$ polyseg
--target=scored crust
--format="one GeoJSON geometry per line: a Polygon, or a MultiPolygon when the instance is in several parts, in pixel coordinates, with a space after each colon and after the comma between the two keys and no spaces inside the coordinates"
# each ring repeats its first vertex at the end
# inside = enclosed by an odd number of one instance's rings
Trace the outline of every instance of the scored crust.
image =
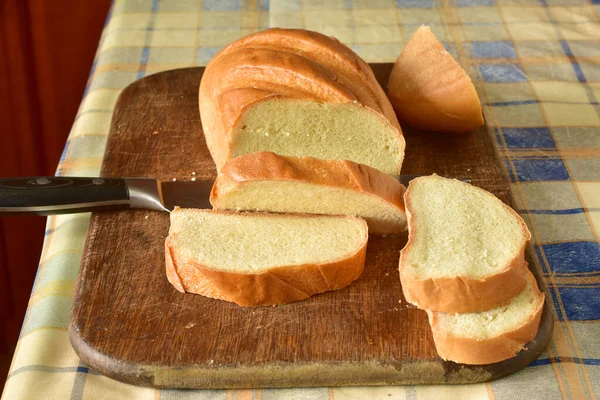
{"type": "MultiPolygon", "coordinates": [[[[228,160],[220,171],[211,192],[210,201],[215,209],[219,209],[219,197],[237,189],[248,182],[257,181],[293,181],[333,187],[352,190],[369,195],[375,196],[398,208],[399,212],[405,213],[403,197],[406,188],[395,179],[386,174],[366,165],[344,160],[323,160],[310,157],[302,157],[280,156],[270,152],[256,152],[228,160]]],[[[382,234],[398,233],[406,230],[406,224],[390,226],[389,222],[372,219],[368,219],[369,233],[382,234]]]]}
{"type": "MultiPolygon", "coordinates": [[[[172,239],[178,233],[170,232],[165,242],[165,258],[167,279],[180,292],[194,293],[213,298],[233,302],[244,307],[282,304],[305,299],[313,295],[346,287],[361,276],[364,267],[368,236],[366,222],[354,217],[344,217],[362,221],[364,225],[364,236],[362,245],[356,252],[345,258],[325,263],[293,265],[276,267],[260,273],[241,273],[212,269],[195,260],[179,258],[172,239]]],[[[302,218],[320,218],[317,216],[302,216],[302,218]]]]}
{"type": "MultiPolygon", "coordinates": [[[[399,264],[400,277],[404,296],[408,302],[420,308],[451,313],[462,313],[483,311],[509,303],[511,299],[525,288],[527,281],[526,275],[527,265],[525,258],[525,248],[532,237],[523,219],[511,208],[502,202],[492,194],[475,186],[471,186],[497,201],[514,216],[521,226],[525,239],[514,256],[500,272],[481,278],[475,278],[464,276],[440,277],[422,279],[415,275],[407,265],[407,259],[415,240],[414,232],[418,229],[418,217],[411,213],[412,205],[410,185],[404,196],[405,208],[408,224],[409,235],[407,245],[402,249],[399,264]]],[[[429,177],[423,177],[412,180],[411,185],[417,183],[419,179],[432,179],[429,177]]]]}
{"type": "MultiPolygon", "coordinates": [[[[233,51],[239,49],[256,49],[273,48],[273,43],[277,43],[276,50],[295,53],[306,58],[317,59],[322,66],[337,73],[337,80],[354,92],[359,101],[370,108],[371,101],[377,105],[372,109],[383,113],[393,126],[400,129],[396,116],[388,98],[378,82],[368,64],[349,48],[333,37],[328,37],[316,32],[299,29],[288,29],[272,28],[245,37],[234,42],[227,46],[227,51],[233,51]]],[[[215,58],[220,57],[222,53],[218,53],[215,58]]]]}
{"type": "Polygon", "coordinates": [[[252,87],[252,88],[276,92],[286,90],[289,86],[295,95],[315,97],[322,101],[345,102],[352,102],[358,100],[353,92],[336,80],[336,76],[334,72],[325,68],[316,61],[311,60],[293,53],[279,51],[274,49],[240,49],[223,53],[219,58],[211,61],[211,70],[206,72],[207,87],[216,98],[229,90],[252,87]]]}
{"type": "Polygon", "coordinates": [[[543,309],[545,296],[540,291],[531,272],[527,269],[524,274],[525,280],[532,280],[537,296],[537,306],[526,322],[515,329],[491,338],[483,339],[451,336],[447,333],[442,331],[439,322],[439,313],[430,310],[426,310],[429,318],[434,340],[438,354],[444,359],[460,363],[478,365],[488,364],[502,361],[513,357],[529,342],[534,339],[538,331],[543,309]]]}

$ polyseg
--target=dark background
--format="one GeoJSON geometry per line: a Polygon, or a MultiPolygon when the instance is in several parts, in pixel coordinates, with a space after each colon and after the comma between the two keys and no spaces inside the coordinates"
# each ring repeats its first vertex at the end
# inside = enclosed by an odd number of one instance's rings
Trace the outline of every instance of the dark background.
{"type": "MultiPolygon", "coordinates": [[[[83,94],[111,1],[107,0],[0,0],[0,176],[20,176],[53,175],[55,171],[83,94]]],[[[44,234],[46,217],[0,217],[0,394],[3,387],[21,326],[40,257],[44,234]]]]}

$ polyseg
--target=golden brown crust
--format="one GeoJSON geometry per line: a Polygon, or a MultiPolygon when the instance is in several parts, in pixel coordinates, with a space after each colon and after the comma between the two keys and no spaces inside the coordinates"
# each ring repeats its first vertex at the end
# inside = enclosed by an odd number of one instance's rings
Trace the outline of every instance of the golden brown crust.
{"type": "Polygon", "coordinates": [[[459,363],[480,365],[498,362],[514,357],[516,353],[523,349],[527,343],[534,339],[538,331],[543,309],[545,295],[538,290],[533,274],[527,270],[524,275],[526,280],[532,280],[538,296],[536,308],[524,325],[513,330],[491,338],[481,339],[462,337],[454,337],[441,330],[439,322],[439,313],[427,310],[435,344],[439,355],[444,359],[459,363]]]}
{"type": "MultiPolygon", "coordinates": [[[[395,179],[386,174],[368,166],[345,160],[324,160],[308,157],[281,156],[271,152],[256,152],[228,160],[220,171],[211,192],[210,200],[214,209],[220,209],[219,202],[219,197],[238,189],[247,182],[266,181],[293,181],[353,190],[369,195],[376,196],[396,207],[400,212],[404,213],[403,194],[407,189],[395,179]]],[[[406,224],[395,224],[391,226],[389,222],[373,220],[369,220],[369,233],[380,234],[389,234],[398,233],[406,230],[406,224]]]]}
{"type": "MultiPolygon", "coordinates": [[[[244,307],[282,304],[305,299],[313,295],[329,291],[341,289],[360,277],[364,267],[368,236],[365,222],[363,243],[355,253],[346,258],[327,263],[284,266],[273,268],[265,272],[252,274],[240,273],[212,269],[199,263],[195,260],[180,259],[171,239],[177,234],[171,231],[165,242],[165,249],[168,280],[174,285],[177,290],[232,302],[244,307]]],[[[320,218],[317,216],[302,216],[302,218],[320,218]]]]}
{"type": "Polygon", "coordinates": [[[211,61],[211,68],[205,71],[204,77],[207,81],[208,90],[217,98],[223,93],[229,90],[249,87],[279,93],[289,89],[293,95],[316,97],[324,101],[341,102],[352,102],[358,100],[353,92],[337,81],[335,73],[327,69],[317,62],[296,54],[272,49],[241,49],[224,53],[219,58],[211,61]]]}
{"type": "Polygon", "coordinates": [[[388,85],[388,95],[393,106],[401,119],[417,129],[445,132],[468,132],[484,124],[480,102],[476,91],[470,78],[460,65],[445,49],[427,26],[421,26],[411,38],[394,64],[388,85]]]}
{"type": "Polygon", "coordinates": [[[428,309],[453,313],[462,313],[482,311],[506,304],[515,296],[522,291],[526,283],[523,273],[527,263],[517,258],[501,272],[482,279],[476,279],[460,276],[450,278],[444,277],[433,279],[419,279],[406,268],[400,268],[400,277],[402,284],[402,288],[406,301],[422,309],[428,309]]]}
{"type": "Polygon", "coordinates": [[[210,62],[201,81],[199,95],[199,106],[208,147],[219,170],[231,155],[232,135],[243,114],[250,105],[277,97],[320,101],[330,103],[344,103],[364,107],[385,119],[397,131],[399,140],[404,143],[399,124],[389,100],[377,82],[369,66],[352,51],[335,39],[311,31],[275,28],[260,32],[241,39],[225,47],[210,62]],[[227,92],[240,90],[233,95],[227,92]],[[250,88],[255,90],[242,91],[250,88]]]}
{"type": "Polygon", "coordinates": [[[218,169],[221,164],[226,160],[227,156],[230,139],[230,131],[226,131],[223,125],[221,112],[212,96],[207,93],[203,84],[204,80],[202,78],[199,93],[199,108],[201,116],[202,128],[205,139],[207,143],[207,147],[218,169]]]}
{"type": "Polygon", "coordinates": [[[526,284],[526,278],[523,272],[527,269],[524,255],[526,246],[531,237],[530,233],[524,221],[514,210],[503,203],[492,194],[480,188],[473,187],[498,202],[514,216],[521,226],[524,239],[519,250],[507,264],[503,270],[496,274],[477,279],[463,276],[430,278],[424,279],[417,277],[408,265],[406,260],[412,249],[415,239],[415,232],[419,225],[418,218],[410,211],[413,209],[410,186],[418,183],[419,179],[431,179],[430,176],[413,179],[404,195],[405,209],[408,222],[409,237],[407,243],[401,252],[399,267],[403,293],[408,302],[420,308],[451,313],[461,313],[482,311],[497,307],[508,303],[514,296],[522,291],[526,284]]]}
{"type": "Polygon", "coordinates": [[[170,240],[167,238],[165,241],[165,252],[166,274],[167,278],[170,283],[180,292],[184,293],[185,291],[183,285],[179,276],[176,269],[172,251],[171,250],[170,240]]]}
{"type": "MultiPolygon", "coordinates": [[[[277,50],[295,53],[308,59],[316,59],[324,67],[337,73],[337,80],[350,89],[362,104],[384,114],[394,127],[400,129],[395,113],[385,93],[378,83],[371,69],[356,53],[333,37],[327,37],[319,33],[300,29],[288,29],[272,28],[246,37],[232,43],[227,48],[227,52],[242,49],[256,49],[273,48],[273,43],[277,43],[277,50]]],[[[220,57],[222,52],[214,57],[220,57]]]]}

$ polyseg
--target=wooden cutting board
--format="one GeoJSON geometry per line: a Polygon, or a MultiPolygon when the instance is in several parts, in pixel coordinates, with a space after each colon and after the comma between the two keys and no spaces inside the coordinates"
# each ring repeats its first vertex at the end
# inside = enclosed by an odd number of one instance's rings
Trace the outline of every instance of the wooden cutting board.
{"type": "MultiPolygon", "coordinates": [[[[499,363],[482,366],[469,366],[441,360],[437,355],[425,312],[408,305],[402,295],[397,268],[400,251],[406,243],[407,236],[370,237],[364,273],[356,282],[344,289],[315,296],[304,301],[275,307],[242,308],[232,303],[177,292],[166,280],[163,244],[169,228],[169,214],[143,210],[92,214],[74,301],[69,332],[72,345],[84,363],[101,373],[118,380],[140,385],[179,388],[215,388],[464,383],[488,381],[517,371],[536,359],[549,342],[553,323],[547,304],[538,336],[515,358],[499,363]]],[[[156,177],[163,180],[215,179],[216,171],[207,149],[201,127],[197,103],[197,89],[204,69],[192,68],[164,72],[141,79],[123,91],[115,108],[101,175],[107,177],[156,177]]],[[[466,135],[445,135],[404,130],[407,146],[402,174],[432,174],[470,178],[472,183],[492,192],[505,202],[509,202],[509,190],[487,130],[483,128],[466,135]]],[[[392,64],[377,64],[372,67],[380,82],[385,86],[392,64]]],[[[539,272],[530,253],[528,259],[539,281],[539,272]]]]}

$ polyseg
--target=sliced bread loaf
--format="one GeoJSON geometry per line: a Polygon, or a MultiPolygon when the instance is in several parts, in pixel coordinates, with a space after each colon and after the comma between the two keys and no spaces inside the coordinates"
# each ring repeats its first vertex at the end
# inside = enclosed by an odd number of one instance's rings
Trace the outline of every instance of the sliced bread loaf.
{"type": "Polygon", "coordinates": [[[388,87],[388,95],[392,104],[401,120],[418,129],[445,132],[468,132],[484,124],[480,102],[472,81],[456,60],[452,57],[427,26],[421,26],[410,39],[397,59],[391,72],[388,87]]]}
{"type": "Polygon", "coordinates": [[[209,150],[219,171],[227,159],[258,151],[272,151],[279,154],[294,156],[310,156],[323,159],[346,159],[369,165],[389,174],[399,174],[404,154],[405,142],[392,106],[369,66],[352,50],[335,39],[318,33],[299,29],[283,29],[273,28],[250,35],[226,46],[208,64],[201,81],[199,91],[199,106],[204,132],[209,150]]]}
{"type": "Polygon", "coordinates": [[[345,287],[361,275],[364,265],[368,233],[366,222],[356,217],[280,215],[276,214],[223,212],[177,208],[170,214],[171,226],[165,245],[167,278],[177,290],[234,302],[242,306],[255,306],[281,304],[304,299],[315,294],[345,287]]]}
{"type": "Polygon", "coordinates": [[[437,351],[443,359],[466,364],[486,364],[498,362],[512,357],[536,336],[542,315],[544,302],[544,296],[538,288],[534,276],[528,270],[524,275],[526,279],[526,287],[506,305],[477,313],[451,314],[441,312],[427,311],[437,351]]]}
{"type": "Polygon", "coordinates": [[[290,157],[280,156],[270,152],[257,152],[228,160],[220,171],[212,190],[210,200],[215,210],[260,211],[284,213],[298,213],[357,216],[366,219],[371,234],[393,234],[406,230],[406,216],[404,211],[403,196],[406,188],[395,179],[384,173],[370,167],[350,161],[336,160],[322,160],[309,157],[290,157]]]}
{"type": "Polygon", "coordinates": [[[524,254],[525,248],[531,236],[524,222],[518,214],[490,193],[482,189],[454,179],[448,179],[433,175],[412,180],[404,197],[409,229],[409,239],[400,256],[400,275],[403,291],[407,301],[421,308],[438,311],[462,313],[486,310],[508,303],[510,299],[522,291],[526,283],[524,254]]]}

